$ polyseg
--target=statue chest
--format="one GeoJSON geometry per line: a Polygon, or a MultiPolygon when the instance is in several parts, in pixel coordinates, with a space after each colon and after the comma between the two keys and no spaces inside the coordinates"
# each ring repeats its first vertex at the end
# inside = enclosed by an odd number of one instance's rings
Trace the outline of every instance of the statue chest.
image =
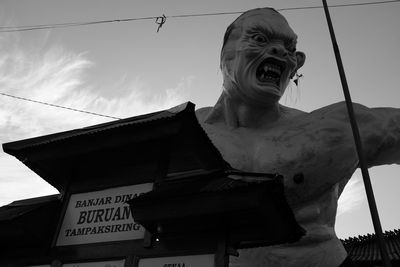
{"type": "Polygon", "coordinates": [[[231,164],[232,167],[245,171],[262,172],[275,172],[282,171],[286,168],[295,168],[306,162],[313,161],[316,157],[318,153],[319,148],[317,142],[313,142],[311,135],[296,136],[296,138],[285,136],[285,130],[274,129],[273,131],[261,132],[252,132],[241,129],[232,131],[223,131],[209,127],[205,130],[211,140],[221,153],[224,159],[231,164]]]}
{"type": "Polygon", "coordinates": [[[339,128],[317,125],[305,125],[287,125],[264,131],[250,131],[244,128],[231,130],[218,128],[212,125],[203,125],[210,139],[220,152],[225,160],[234,168],[245,171],[271,173],[278,173],[284,176],[286,189],[295,200],[332,187],[342,179],[350,178],[357,166],[357,157],[352,143],[351,134],[339,128]],[[295,181],[294,176],[301,173],[304,177],[304,181],[295,181]]]}

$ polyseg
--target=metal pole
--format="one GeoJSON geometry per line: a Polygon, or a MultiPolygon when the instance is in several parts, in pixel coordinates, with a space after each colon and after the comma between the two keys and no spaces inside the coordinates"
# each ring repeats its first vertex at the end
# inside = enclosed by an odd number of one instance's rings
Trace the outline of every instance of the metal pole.
{"type": "Polygon", "coordinates": [[[359,165],[361,169],[371,215],[375,232],[380,250],[383,263],[385,267],[391,267],[386,245],[383,236],[382,229],[376,204],[368,170],[363,150],[359,131],[355,117],[353,106],[347,82],[344,69],[332,24],[326,0],[322,0],[333,47],[344,94],[354,139],[359,159],[359,165]]]}

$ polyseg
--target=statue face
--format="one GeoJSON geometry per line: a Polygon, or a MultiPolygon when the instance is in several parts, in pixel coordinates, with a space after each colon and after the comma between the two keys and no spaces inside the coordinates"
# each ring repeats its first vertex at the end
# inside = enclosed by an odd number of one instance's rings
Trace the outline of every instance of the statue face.
{"type": "Polygon", "coordinates": [[[224,87],[226,92],[233,97],[239,97],[243,100],[252,102],[252,104],[268,104],[275,103],[280,99],[289,83],[290,79],[303,64],[305,59],[304,53],[296,51],[296,42],[297,36],[289,26],[285,18],[275,11],[271,9],[258,9],[247,12],[240,17],[235,22],[223,49],[221,57],[221,65],[224,76],[224,87]]]}

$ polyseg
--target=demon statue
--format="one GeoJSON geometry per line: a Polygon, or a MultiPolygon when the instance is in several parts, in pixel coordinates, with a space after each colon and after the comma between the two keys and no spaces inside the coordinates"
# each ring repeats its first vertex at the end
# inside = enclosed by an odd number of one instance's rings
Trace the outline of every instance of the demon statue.
{"type": "MultiPolygon", "coordinates": [[[[289,26],[285,18],[274,9],[263,8],[247,11],[240,16],[227,28],[221,53],[221,67],[223,75],[223,91],[215,106],[203,108],[197,111],[198,118],[210,138],[226,160],[236,169],[254,172],[279,173],[284,175],[285,194],[298,222],[307,232],[297,243],[241,250],[238,257],[231,257],[229,266],[242,267],[281,266],[346,266],[349,261],[346,252],[334,231],[334,226],[338,199],[344,187],[358,166],[358,161],[345,104],[340,102],[309,113],[283,106],[278,102],[292,78],[305,61],[305,53],[296,50],[296,35],[289,26]],[[292,180],[296,173],[304,173],[304,180],[292,180]]],[[[357,103],[354,108],[359,126],[369,167],[385,164],[400,164],[400,110],[388,108],[368,108],[357,103]]]]}

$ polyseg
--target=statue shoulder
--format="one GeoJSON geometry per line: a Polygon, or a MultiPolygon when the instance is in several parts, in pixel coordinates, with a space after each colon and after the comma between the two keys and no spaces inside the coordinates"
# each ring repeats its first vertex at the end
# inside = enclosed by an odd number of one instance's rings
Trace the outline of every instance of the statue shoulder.
{"type": "Polygon", "coordinates": [[[288,117],[293,118],[299,116],[308,114],[307,112],[297,109],[288,107],[281,105],[280,104],[280,108],[283,115],[288,117]]]}
{"type": "MultiPolygon", "coordinates": [[[[310,115],[323,118],[328,118],[345,122],[349,121],[348,120],[348,113],[347,109],[346,102],[342,101],[342,102],[335,103],[315,110],[310,113],[310,115]]],[[[357,103],[353,103],[353,109],[358,119],[365,121],[369,121],[374,119],[374,112],[369,108],[363,105],[357,103]]]]}

